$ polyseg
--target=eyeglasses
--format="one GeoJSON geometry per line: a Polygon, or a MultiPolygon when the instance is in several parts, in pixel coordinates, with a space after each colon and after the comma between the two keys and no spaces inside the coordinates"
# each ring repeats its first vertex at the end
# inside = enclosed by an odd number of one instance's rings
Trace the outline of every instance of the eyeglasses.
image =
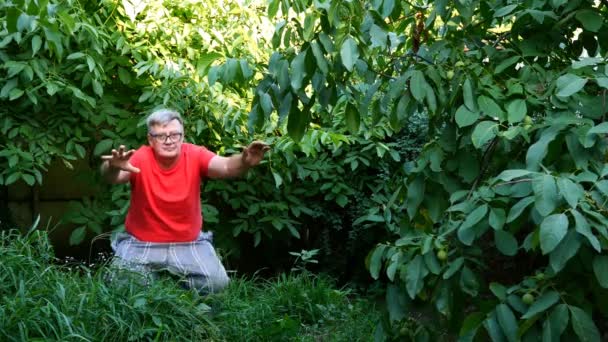
{"type": "Polygon", "coordinates": [[[182,133],[180,131],[180,133],[160,134],[149,133],[150,136],[158,142],[161,143],[165,143],[169,138],[171,142],[176,142],[180,141],[182,137],[182,133]]]}

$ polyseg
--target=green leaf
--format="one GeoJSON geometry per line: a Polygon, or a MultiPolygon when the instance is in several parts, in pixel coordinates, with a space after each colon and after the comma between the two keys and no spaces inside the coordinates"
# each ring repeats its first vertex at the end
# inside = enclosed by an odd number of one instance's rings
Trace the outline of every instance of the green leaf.
{"type": "Polygon", "coordinates": [[[549,291],[544,293],[534,301],[534,303],[530,306],[528,310],[521,318],[523,319],[527,319],[531,318],[536,315],[543,312],[549,308],[557,302],[560,298],[558,293],[554,291],[549,291]]]}
{"type": "Polygon", "coordinates": [[[386,245],[378,245],[373,251],[370,260],[369,268],[371,276],[375,279],[379,279],[380,271],[382,267],[382,258],[383,258],[386,247],[386,245]]]}
{"type": "Polygon", "coordinates": [[[305,61],[308,49],[307,49],[300,52],[293,60],[291,64],[290,73],[291,78],[290,82],[291,86],[295,92],[301,89],[303,85],[303,81],[306,75],[306,68],[305,61]]]}
{"type": "Polygon", "coordinates": [[[417,212],[418,207],[424,198],[425,187],[424,178],[418,176],[408,185],[407,198],[407,209],[408,215],[412,220],[417,212]]]}
{"type": "Polygon", "coordinates": [[[565,236],[567,232],[569,223],[566,215],[562,213],[548,216],[542,222],[540,228],[540,243],[541,249],[543,254],[547,254],[554,250],[555,248],[561,241],[565,236]]]}
{"type": "Polygon", "coordinates": [[[4,85],[0,91],[0,97],[8,97],[10,92],[18,85],[17,77],[12,79],[8,80],[4,85]]]}
{"type": "Polygon", "coordinates": [[[340,207],[344,208],[348,203],[348,199],[345,195],[339,194],[340,195],[336,196],[336,202],[340,207]]]}
{"type": "Polygon", "coordinates": [[[275,187],[278,188],[283,184],[283,180],[280,174],[276,173],[277,172],[272,172],[273,177],[275,182],[275,187]]]}
{"type": "Polygon", "coordinates": [[[472,133],[471,138],[474,146],[479,149],[495,137],[498,131],[498,123],[491,121],[483,121],[478,123],[472,133]]]}
{"type": "Polygon", "coordinates": [[[569,322],[568,307],[566,304],[558,304],[552,312],[547,320],[545,320],[543,332],[543,341],[561,341],[560,337],[563,332],[567,327],[569,322]]]}
{"type": "Polygon", "coordinates": [[[517,63],[521,58],[520,56],[514,56],[506,59],[501,62],[495,69],[494,74],[498,74],[500,73],[511,66],[517,63]]]}
{"type": "Polygon", "coordinates": [[[280,0],[270,0],[268,7],[267,14],[268,12],[268,18],[274,18],[278,12],[279,6],[281,2],[280,0]]]}
{"type": "Polygon", "coordinates": [[[40,49],[42,45],[42,41],[40,36],[36,35],[32,37],[32,55],[31,55],[33,58],[40,49]]]}
{"type": "Polygon", "coordinates": [[[458,109],[455,114],[455,118],[456,122],[459,127],[464,127],[469,126],[476,122],[479,118],[481,113],[477,112],[473,112],[467,109],[467,108],[463,103],[458,109]]]}
{"type": "Polygon", "coordinates": [[[496,178],[504,181],[508,182],[514,179],[529,175],[530,174],[534,172],[528,170],[522,169],[512,169],[510,170],[506,170],[500,173],[496,178]]]}
{"type": "Polygon", "coordinates": [[[557,96],[564,97],[568,97],[576,93],[582,89],[585,85],[587,83],[587,79],[584,79],[576,75],[572,74],[566,74],[561,76],[557,80],[556,84],[557,90],[557,96]]]}
{"type": "Polygon", "coordinates": [[[259,102],[261,107],[263,111],[266,116],[270,115],[274,108],[271,97],[268,93],[263,93],[259,95],[259,102]]]}
{"type": "Polygon", "coordinates": [[[401,287],[393,284],[388,284],[386,292],[386,300],[387,308],[389,315],[389,319],[392,321],[398,321],[404,318],[408,311],[408,308],[411,301],[407,297],[401,287]]]}
{"type": "Polygon", "coordinates": [[[460,337],[464,337],[465,335],[468,337],[474,338],[474,334],[470,337],[471,333],[475,333],[485,318],[485,314],[480,312],[474,312],[467,316],[464,320],[461,326],[459,334],[460,337]]]}
{"type": "Polygon", "coordinates": [[[468,78],[464,81],[463,88],[463,93],[464,103],[467,108],[471,111],[475,112],[478,111],[477,102],[474,96],[474,93],[472,81],[468,78]]]}
{"type": "Polygon", "coordinates": [[[464,221],[461,226],[461,229],[463,229],[471,227],[478,223],[483,218],[484,218],[488,211],[488,206],[487,204],[483,204],[474,210],[470,213],[469,214],[464,221]]]}
{"type": "Polygon", "coordinates": [[[502,301],[506,300],[507,296],[507,291],[506,287],[499,283],[493,282],[491,283],[490,283],[489,287],[492,293],[501,301],[502,301]]]}
{"type": "Polygon", "coordinates": [[[494,242],[498,250],[503,254],[509,256],[513,256],[517,254],[518,247],[518,243],[516,239],[510,232],[502,230],[494,230],[494,242]]]}
{"type": "Polygon", "coordinates": [[[18,19],[17,24],[17,30],[21,32],[22,31],[33,31],[35,27],[35,23],[37,22],[36,17],[37,16],[31,16],[25,13],[21,13],[21,14],[18,19]]]}
{"type": "Polygon", "coordinates": [[[322,51],[319,45],[316,41],[314,41],[310,43],[310,44],[313,55],[316,61],[317,65],[319,69],[323,74],[327,74],[329,70],[328,64],[322,51]]]}
{"type": "Polygon", "coordinates": [[[69,244],[72,246],[80,244],[84,239],[86,235],[86,228],[84,226],[76,228],[74,231],[71,232],[69,240],[69,244]]]}
{"type": "Polygon", "coordinates": [[[575,69],[579,69],[588,66],[595,66],[601,63],[604,60],[601,58],[592,58],[587,57],[583,58],[579,58],[581,59],[577,61],[572,61],[572,68],[575,69]]]}
{"type": "Polygon", "coordinates": [[[7,6],[3,8],[5,8],[7,12],[5,17],[9,33],[13,33],[17,31],[18,31],[17,26],[18,19],[21,11],[15,6],[7,6]]]}
{"type": "Polygon", "coordinates": [[[388,35],[386,31],[385,31],[380,27],[374,24],[372,24],[370,31],[370,39],[372,44],[371,45],[372,48],[376,47],[380,47],[382,50],[386,49],[387,45],[387,41],[388,35]]]}
{"type": "Polygon", "coordinates": [[[493,311],[489,316],[483,323],[485,328],[488,333],[492,342],[500,342],[505,341],[506,338],[502,332],[502,330],[497,320],[496,311],[493,311]]]}
{"type": "Polygon", "coordinates": [[[35,182],[35,178],[32,175],[28,174],[22,174],[22,177],[21,177],[29,186],[33,186],[35,182]]]}
{"type": "Polygon", "coordinates": [[[66,57],[66,59],[71,60],[77,59],[81,58],[85,56],[85,54],[81,52],[74,52],[66,57]]]}
{"type": "Polygon", "coordinates": [[[24,93],[25,92],[21,89],[17,88],[13,88],[9,93],[9,100],[12,100],[10,101],[17,99],[23,95],[24,93]]]}
{"type": "Polygon", "coordinates": [[[418,102],[422,103],[426,95],[426,91],[427,83],[423,73],[419,70],[415,70],[412,75],[410,82],[410,90],[412,95],[418,102]]]}
{"type": "Polygon", "coordinates": [[[576,227],[576,231],[580,234],[586,237],[591,245],[597,252],[601,252],[601,246],[599,241],[597,237],[593,234],[589,225],[587,221],[583,215],[576,210],[572,210],[571,212],[575,220],[576,227]]]}
{"type": "Polygon", "coordinates": [[[535,197],[535,207],[540,214],[544,217],[552,213],[557,206],[559,198],[556,184],[553,176],[545,174],[539,174],[533,178],[532,185],[535,197]]]}
{"type": "Polygon", "coordinates": [[[21,178],[21,172],[17,172],[9,175],[6,179],[4,185],[8,186],[16,181],[20,178],[21,178]]]}
{"type": "Polygon", "coordinates": [[[480,96],[478,99],[478,104],[481,112],[485,115],[492,118],[496,119],[500,121],[505,121],[504,113],[500,106],[491,98],[486,96],[480,96]]]}
{"type": "Polygon", "coordinates": [[[575,209],[578,204],[579,200],[583,198],[584,194],[584,189],[579,185],[575,183],[569,179],[564,177],[557,178],[557,185],[561,195],[565,198],[566,202],[570,205],[571,208],[575,209]]]}
{"type": "Polygon", "coordinates": [[[421,291],[424,286],[424,278],[428,272],[424,263],[422,255],[417,255],[414,259],[407,264],[407,269],[405,274],[405,278],[406,288],[410,298],[415,299],[417,294],[421,291]]]}
{"type": "Polygon", "coordinates": [[[505,304],[499,304],[496,308],[496,313],[498,322],[504,334],[509,342],[514,342],[519,341],[518,336],[518,325],[515,316],[509,307],[505,304]]]}
{"type": "Polygon", "coordinates": [[[479,288],[479,283],[475,275],[469,267],[464,266],[462,270],[459,284],[461,289],[466,293],[473,297],[477,296],[479,288]]]}
{"type": "Polygon", "coordinates": [[[93,153],[94,156],[100,156],[101,154],[110,150],[114,142],[110,139],[105,139],[100,141],[99,141],[95,147],[93,153]]]}
{"type": "Polygon", "coordinates": [[[517,123],[523,120],[527,114],[527,106],[525,100],[518,99],[510,102],[507,106],[508,119],[509,123],[514,124],[512,123],[517,123]]]}
{"type": "Polygon", "coordinates": [[[441,270],[441,267],[438,261],[434,251],[429,251],[428,253],[424,254],[424,261],[427,268],[431,273],[435,275],[439,275],[441,270]]]}
{"type": "Polygon", "coordinates": [[[152,97],[154,95],[152,91],[147,90],[142,93],[142,95],[138,98],[138,102],[141,103],[145,102],[146,101],[152,97]]]}
{"type": "Polygon", "coordinates": [[[448,279],[453,275],[460,270],[460,269],[464,264],[464,259],[463,257],[459,257],[450,263],[449,266],[443,275],[443,279],[448,279]]]}
{"type": "Polygon", "coordinates": [[[597,280],[601,287],[608,288],[608,256],[602,255],[596,255],[593,260],[593,269],[597,280]]]}
{"type": "Polygon", "coordinates": [[[345,109],[345,116],[347,129],[353,134],[355,134],[359,131],[360,123],[360,115],[358,110],[356,106],[349,102],[348,102],[345,109]]]}
{"type": "Polygon", "coordinates": [[[581,245],[581,240],[577,232],[573,230],[570,230],[562,241],[558,245],[550,254],[550,265],[552,269],[556,274],[562,270],[566,265],[569,260],[577,254],[581,245]]]}
{"type": "Polygon", "coordinates": [[[593,127],[588,131],[587,130],[587,135],[596,134],[607,134],[608,132],[608,122],[604,122],[600,124],[593,127]]]}
{"type": "Polygon", "coordinates": [[[359,57],[358,46],[356,42],[353,38],[349,36],[343,43],[340,50],[340,54],[341,60],[343,64],[347,70],[352,72],[354,66],[359,57]]]}
{"type": "Polygon", "coordinates": [[[492,228],[496,230],[501,230],[503,227],[506,221],[506,214],[504,209],[500,208],[492,208],[490,212],[489,219],[489,223],[492,228]]]}
{"type": "Polygon", "coordinates": [[[546,155],[548,151],[548,147],[549,143],[553,141],[559,133],[560,127],[556,126],[552,126],[542,132],[540,139],[529,148],[526,157],[527,170],[528,169],[536,171],[540,168],[540,164],[546,155]]]}
{"type": "Polygon", "coordinates": [[[597,84],[601,87],[605,89],[608,89],[608,77],[597,77],[596,80],[597,84]]]}
{"type": "Polygon", "coordinates": [[[494,12],[494,17],[503,17],[511,13],[518,5],[516,4],[511,4],[513,5],[508,5],[500,8],[494,12]]]}
{"type": "Polygon", "coordinates": [[[291,111],[288,117],[288,121],[287,126],[289,136],[295,141],[298,142],[302,139],[310,122],[310,117],[308,111],[300,111],[296,106],[292,106],[291,111]]]}
{"type": "Polygon", "coordinates": [[[512,206],[507,217],[507,223],[509,223],[513,221],[519,217],[522,213],[530,204],[534,202],[534,198],[532,197],[526,197],[522,199],[519,202],[512,206]]]}
{"type": "MultiPolygon", "coordinates": [[[[211,52],[207,53],[201,53],[197,61],[196,71],[197,69],[197,71],[201,77],[205,76],[208,71],[210,65],[215,61],[223,56],[222,54],[215,52],[211,52]]],[[[124,69],[120,68],[119,72],[124,69]]],[[[129,82],[125,83],[126,84],[129,82]]]]}
{"type": "Polygon", "coordinates": [[[315,30],[315,24],[317,20],[317,13],[313,11],[311,12],[306,13],[304,23],[302,38],[306,41],[310,41],[313,37],[315,30]]]}
{"type": "Polygon", "coordinates": [[[395,0],[383,0],[382,3],[382,9],[381,14],[382,12],[382,17],[385,18],[389,16],[392,12],[395,6],[395,0]]]}
{"type": "Polygon", "coordinates": [[[583,9],[576,12],[575,18],[582,24],[584,29],[593,32],[598,32],[603,24],[603,17],[596,10],[592,9],[583,9]]]}
{"type": "Polygon", "coordinates": [[[120,80],[123,84],[128,85],[131,81],[131,76],[129,72],[125,69],[123,68],[119,68],[118,71],[118,75],[120,80]]]}
{"type": "Polygon", "coordinates": [[[581,342],[601,342],[600,334],[595,324],[592,319],[592,317],[583,310],[577,307],[573,306],[568,306],[571,314],[571,320],[573,329],[576,334],[581,342]]]}

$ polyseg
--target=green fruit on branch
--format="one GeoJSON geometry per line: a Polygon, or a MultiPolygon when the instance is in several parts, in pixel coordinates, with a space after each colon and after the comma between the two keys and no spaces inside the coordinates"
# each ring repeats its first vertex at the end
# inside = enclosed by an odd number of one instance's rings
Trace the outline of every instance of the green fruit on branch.
{"type": "Polygon", "coordinates": [[[534,297],[531,293],[527,293],[522,296],[522,300],[525,304],[530,305],[533,303],[535,298],[534,297]]]}

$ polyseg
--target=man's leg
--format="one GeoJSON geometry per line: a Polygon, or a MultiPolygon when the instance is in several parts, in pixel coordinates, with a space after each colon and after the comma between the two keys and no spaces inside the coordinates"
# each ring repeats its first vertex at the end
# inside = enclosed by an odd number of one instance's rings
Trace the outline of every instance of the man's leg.
{"type": "Polygon", "coordinates": [[[211,233],[206,232],[201,234],[196,241],[189,243],[177,243],[170,247],[168,269],[172,273],[183,278],[184,285],[188,288],[196,290],[200,293],[213,293],[218,292],[225,288],[229,282],[229,278],[214,249],[212,243],[212,237],[211,233]]]}
{"type": "Polygon", "coordinates": [[[112,241],[112,247],[115,253],[110,268],[109,281],[115,284],[124,284],[133,280],[142,285],[149,285],[152,281],[158,277],[155,271],[157,265],[164,259],[166,260],[166,256],[163,257],[161,250],[153,247],[153,244],[140,241],[129,234],[125,233],[118,233],[112,241]]]}

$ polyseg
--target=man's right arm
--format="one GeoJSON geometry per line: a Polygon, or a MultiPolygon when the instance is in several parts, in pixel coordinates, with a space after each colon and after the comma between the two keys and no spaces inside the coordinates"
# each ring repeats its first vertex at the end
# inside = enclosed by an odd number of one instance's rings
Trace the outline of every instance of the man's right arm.
{"type": "Polygon", "coordinates": [[[130,172],[119,169],[111,166],[109,161],[107,160],[101,164],[101,174],[105,181],[112,184],[120,184],[127,183],[130,178],[130,172]]]}
{"type": "Polygon", "coordinates": [[[138,168],[133,166],[129,161],[129,160],[136,150],[125,151],[125,146],[121,145],[118,150],[114,149],[111,151],[111,155],[105,155],[101,156],[103,162],[100,170],[103,177],[106,181],[112,184],[119,184],[128,182],[130,179],[130,174],[133,172],[137,173],[141,170],[138,168]]]}

